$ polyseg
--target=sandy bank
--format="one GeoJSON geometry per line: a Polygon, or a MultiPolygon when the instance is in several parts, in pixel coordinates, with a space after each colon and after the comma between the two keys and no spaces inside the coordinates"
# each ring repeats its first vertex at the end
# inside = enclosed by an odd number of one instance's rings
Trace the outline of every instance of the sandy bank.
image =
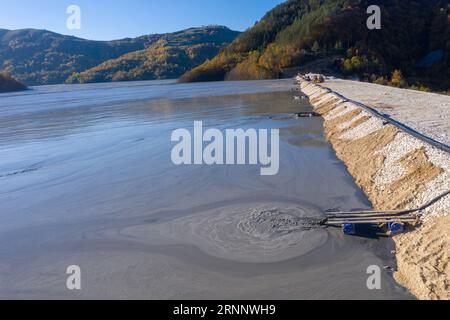
{"type": "MultiPolygon", "coordinates": [[[[325,131],[338,156],[347,166],[350,173],[369,198],[375,209],[390,210],[416,208],[450,189],[450,155],[423,142],[374,116],[350,101],[345,101],[326,87],[329,83],[321,86],[301,80],[301,89],[310,99],[316,111],[322,114],[325,119],[325,131]]],[[[423,225],[410,233],[394,237],[397,249],[398,270],[395,275],[396,280],[407,288],[420,299],[450,299],[450,293],[450,200],[448,196],[427,209],[423,214],[423,225]]],[[[394,89],[367,84],[360,84],[365,88],[359,88],[355,82],[332,81],[329,86],[338,88],[337,92],[359,102],[370,102],[374,106],[389,105],[396,113],[396,120],[404,121],[417,130],[443,142],[448,140],[447,102],[448,98],[437,95],[427,95],[426,105],[423,101],[423,93],[394,89]],[[415,101],[422,101],[416,113],[415,101]],[[381,94],[386,98],[380,99],[380,90],[388,94],[381,94]],[[420,117],[426,120],[421,122],[420,117]]]]}

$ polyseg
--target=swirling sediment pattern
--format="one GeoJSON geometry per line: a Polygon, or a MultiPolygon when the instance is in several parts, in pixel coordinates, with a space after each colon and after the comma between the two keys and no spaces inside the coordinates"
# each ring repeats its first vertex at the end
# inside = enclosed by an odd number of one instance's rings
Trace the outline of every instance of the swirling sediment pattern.
{"type": "Polygon", "coordinates": [[[214,210],[188,216],[155,226],[162,236],[181,241],[194,244],[207,253],[216,257],[244,262],[260,263],[281,261],[300,256],[306,254],[323,244],[327,238],[327,233],[318,226],[318,221],[320,214],[316,209],[300,205],[268,204],[252,204],[219,208],[214,210]]]}

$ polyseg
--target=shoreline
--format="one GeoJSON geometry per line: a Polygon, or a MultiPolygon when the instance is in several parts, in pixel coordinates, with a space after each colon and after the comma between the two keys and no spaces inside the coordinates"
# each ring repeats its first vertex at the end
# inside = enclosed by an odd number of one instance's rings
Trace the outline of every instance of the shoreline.
{"type": "MultiPolygon", "coordinates": [[[[299,78],[300,88],[304,94],[308,96],[315,111],[323,116],[326,137],[331,143],[339,159],[343,161],[354,180],[367,196],[376,210],[399,210],[415,208],[420,206],[446,191],[450,189],[450,155],[412,136],[395,126],[376,117],[357,104],[345,99],[341,93],[299,78]]],[[[394,276],[397,282],[404,286],[419,299],[450,299],[450,235],[450,198],[446,197],[424,211],[421,226],[404,234],[393,237],[396,246],[397,270],[394,276]]],[[[370,89],[363,93],[370,97],[370,89]]]]}
{"type": "Polygon", "coordinates": [[[28,87],[15,79],[11,77],[0,72],[0,94],[5,93],[10,93],[28,90],[28,87]]]}

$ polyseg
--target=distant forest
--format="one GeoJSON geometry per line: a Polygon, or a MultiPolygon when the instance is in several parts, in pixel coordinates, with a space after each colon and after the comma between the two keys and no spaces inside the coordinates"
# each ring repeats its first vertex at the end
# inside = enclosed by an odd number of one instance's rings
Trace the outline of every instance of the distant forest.
{"type": "Polygon", "coordinates": [[[219,51],[234,40],[240,33],[221,26],[207,26],[198,28],[192,28],[178,32],[165,34],[154,34],[133,38],[110,41],[92,41],[59,34],[44,30],[27,29],[19,30],[6,30],[0,29],[0,71],[10,75],[27,85],[36,85],[59,84],[66,82],[77,83],[178,78],[186,71],[202,63],[207,59],[213,58],[219,51]]]}
{"type": "Polygon", "coordinates": [[[298,71],[306,72],[310,71],[321,72],[378,83],[423,90],[450,91],[450,5],[448,1],[436,0],[377,0],[382,12],[382,30],[369,30],[366,25],[368,17],[367,8],[374,1],[356,0],[290,0],[278,6],[268,13],[254,26],[240,35],[237,39],[214,58],[188,72],[180,80],[185,82],[281,78],[298,71]]]}
{"type": "Polygon", "coordinates": [[[174,79],[178,78],[186,72],[201,64],[206,60],[212,58],[220,52],[220,50],[230,43],[238,36],[239,32],[233,31],[225,27],[215,26],[210,27],[193,28],[174,33],[164,35],[157,41],[149,45],[143,50],[135,51],[107,61],[95,67],[79,73],[75,73],[66,80],[67,83],[82,83],[99,82],[122,81],[143,80],[166,79],[174,79]]]}
{"type": "Polygon", "coordinates": [[[222,26],[209,26],[189,29],[174,33],[149,35],[112,41],[92,41],[41,30],[0,30],[0,71],[27,85],[145,80],[179,78],[181,82],[268,79],[294,76],[298,72],[316,72],[381,84],[427,91],[450,92],[450,4],[448,0],[382,0],[374,1],[382,8],[381,30],[369,30],[365,24],[369,16],[366,11],[374,0],[288,0],[267,13],[260,21],[243,33],[236,32],[222,26]]]}

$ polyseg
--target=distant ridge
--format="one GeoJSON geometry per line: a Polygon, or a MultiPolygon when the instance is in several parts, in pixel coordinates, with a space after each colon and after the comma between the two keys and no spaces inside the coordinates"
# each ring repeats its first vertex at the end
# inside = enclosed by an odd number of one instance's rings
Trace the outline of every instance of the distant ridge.
{"type": "Polygon", "coordinates": [[[220,50],[230,43],[238,36],[239,32],[234,31],[222,26],[204,26],[206,27],[191,28],[178,32],[162,35],[160,39],[149,45],[144,49],[125,54],[115,59],[109,60],[95,67],[80,73],[73,74],[66,82],[69,83],[83,83],[140,80],[169,79],[174,79],[178,78],[187,71],[197,66],[218,54],[220,50]]]}
{"type": "MultiPolygon", "coordinates": [[[[108,41],[99,41],[87,40],[71,36],[63,35],[45,30],[30,29],[12,30],[0,29],[0,71],[11,75],[20,81],[28,85],[62,84],[71,76],[95,67],[106,61],[118,58],[128,53],[144,50],[162,39],[167,37],[171,34],[152,34],[139,37],[108,41]]],[[[227,30],[228,36],[224,36],[225,41],[223,45],[229,44],[239,34],[224,27],[214,26],[205,28],[211,28],[227,30]]],[[[211,57],[219,52],[213,51],[211,57]]],[[[205,61],[195,60],[199,64],[205,61]]],[[[211,39],[201,38],[208,41],[211,39]]],[[[184,69],[181,73],[188,70],[184,69]]]]}
{"type": "Polygon", "coordinates": [[[58,84],[63,83],[71,74],[97,65],[106,60],[117,57],[125,53],[142,49],[148,44],[158,40],[161,35],[152,35],[140,37],[133,39],[125,39],[113,41],[92,41],[59,34],[45,30],[27,29],[5,31],[0,32],[0,70],[10,74],[20,81],[28,85],[58,84]]]}
{"type": "Polygon", "coordinates": [[[397,86],[422,85],[441,90],[450,90],[450,4],[445,0],[412,0],[404,1],[382,0],[375,1],[382,8],[382,29],[370,31],[365,24],[369,16],[365,11],[374,1],[364,0],[289,0],[270,11],[254,26],[245,32],[213,59],[186,73],[180,80],[186,82],[277,78],[294,75],[297,71],[308,72],[322,72],[348,77],[353,77],[383,84],[388,82],[397,86]],[[433,52],[441,53],[435,60],[425,58],[433,52]],[[433,63],[424,64],[424,59],[433,63]]]}

